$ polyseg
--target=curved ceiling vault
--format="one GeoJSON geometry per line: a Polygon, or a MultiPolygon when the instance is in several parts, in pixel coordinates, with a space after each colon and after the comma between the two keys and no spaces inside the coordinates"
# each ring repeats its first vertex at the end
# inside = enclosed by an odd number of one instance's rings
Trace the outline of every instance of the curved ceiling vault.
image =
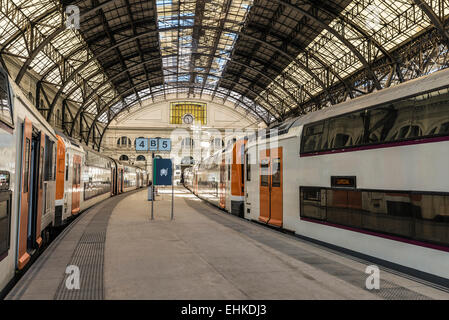
{"type": "Polygon", "coordinates": [[[447,45],[449,41],[446,18],[449,14],[449,1],[338,0],[334,1],[307,0],[38,0],[5,0],[0,2],[0,54],[12,56],[20,61],[22,66],[15,78],[19,85],[28,69],[33,69],[40,77],[39,84],[52,84],[56,89],[56,94],[42,110],[49,120],[59,101],[63,99],[76,105],[77,109],[65,131],[71,135],[79,118],[86,114],[94,121],[83,140],[101,139],[110,121],[126,110],[146,99],[165,99],[167,94],[180,93],[200,99],[203,95],[233,103],[267,124],[284,120],[288,117],[301,115],[311,110],[327,106],[404,81],[405,71],[401,70],[395,50],[424,32],[435,31],[441,44],[447,45]],[[66,7],[75,4],[80,10],[80,30],[66,29],[66,7]],[[96,124],[100,124],[104,131],[95,137],[96,124]]]}

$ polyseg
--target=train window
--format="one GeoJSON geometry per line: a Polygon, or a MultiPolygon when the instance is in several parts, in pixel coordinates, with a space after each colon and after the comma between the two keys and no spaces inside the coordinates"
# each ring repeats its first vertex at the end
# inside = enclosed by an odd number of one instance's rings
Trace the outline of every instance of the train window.
{"type": "Polygon", "coordinates": [[[335,137],[334,143],[334,147],[337,148],[341,148],[352,145],[352,139],[349,135],[343,134],[337,134],[335,137]],[[350,142],[349,144],[347,143],[350,142]]]}
{"type": "Polygon", "coordinates": [[[250,155],[248,152],[246,155],[246,179],[247,181],[251,181],[251,168],[250,155]]]}
{"type": "Polygon", "coordinates": [[[69,173],[69,154],[66,154],[65,172],[65,181],[68,181],[69,173]]]}
{"type": "Polygon", "coordinates": [[[445,135],[449,134],[449,122],[445,122],[447,123],[443,123],[440,127],[440,129],[438,133],[439,134],[445,134],[445,135]]]}
{"type": "Polygon", "coordinates": [[[74,164],[73,173],[73,184],[75,185],[79,185],[80,183],[80,174],[81,169],[80,164],[74,164]]]}
{"type": "Polygon", "coordinates": [[[279,158],[277,158],[272,160],[272,187],[280,187],[281,185],[281,169],[282,171],[281,164],[281,159],[279,158]]]}
{"type": "Polygon", "coordinates": [[[109,193],[111,189],[110,170],[103,168],[86,166],[85,170],[89,178],[88,182],[84,182],[84,201],[98,196],[107,193],[109,193]]]}
{"type": "Polygon", "coordinates": [[[261,182],[261,186],[266,187],[270,186],[269,185],[269,179],[270,175],[269,168],[270,170],[270,165],[268,160],[262,160],[261,167],[261,174],[260,178],[261,182]]]}
{"type": "MultiPolygon", "coordinates": [[[[391,136],[391,131],[395,128],[398,117],[398,110],[392,105],[371,110],[366,113],[365,119],[365,129],[368,128],[364,134],[370,138],[364,143],[368,144],[379,143],[389,141],[393,141],[397,138],[391,136]]],[[[406,124],[409,125],[410,121],[406,124]]]]}
{"type": "Polygon", "coordinates": [[[27,193],[28,192],[29,184],[29,176],[30,156],[30,141],[27,137],[26,139],[25,154],[24,173],[24,178],[23,193],[27,193]]]}
{"type": "Polygon", "coordinates": [[[45,162],[44,171],[44,180],[47,181],[53,181],[54,171],[54,167],[53,163],[54,159],[54,150],[53,145],[54,147],[54,142],[50,140],[48,136],[46,136],[45,139],[45,157],[44,164],[45,162]]]}
{"type": "Polygon", "coordinates": [[[53,141],[52,143],[53,147],[53,162],[52,160],[53,168],[53,174],[52,181],[56,181],[56,177],[57,161],[57,152],[56,145],[53,141]]]}
{"type": "Polygon", "coordinates": [[[39,172],[39,178],[40,182],[39,185],[39,189],[42,189],[43,185],[43,175],[44,157],[44,148],[42,145],[40,149],[39,172]]]}
{"type": "Polygon", "coordinates": [[[417,240],[430,241],[445,244],[449,244],[449,196],[439,195],[412,195],[414,214],[415,212],[415,230],[417,240]]]}
{"type": "Polygon", "coordinates": [[[327,208],[326,213],[327,217],[327,221],[334,223],[343,225],[348,226],[362,228],[362,217],[361,213],[362,209],[362,193],[357,191],[335,190],[328,190],[326,195],[327,203],[327,208]]]}
{"type": "MultiPolygon", "coordinates": [[[[326,220],[326,207],[321,204],[321,199],[322,189],[318,188],[313,188],[305,187],[300,189],[301,208],[300,215],[304,217],[321,220],[326,220]]],[[[323,188],[323,193],[325,196],[325,191],[323,188]]]]}
{"type": "Polygon", "coordinates": [[[11,127],[13,126],[12,98],[9,86],[8,76],[4,70],[0,68],[0,121],[1,121],[11,127]]]}
{"type": "Polygon", "coordinates": [[[361,137],[363,137],[364,125],[363,117],[361,116],[360,112],[341,116],[336,118],[330,119],[326,124],[324,129],[328,128],[327,142],[326,137],[322,138],[325,140],[323,147],[332,149],[337,148],[341,148],[350,147],[354,145],[354,141],[360,140],[361,137]]]}
{"type": "Polygon", "coordinates": [[[449,195],[433,194],[428,193],[376,191],[341,190],[306,187],[301,187],[300,192],[301,207],[300,216],[313,219],[322,220],[335,224],[399,237],[449,246],[449,195]]]}
{"type": "MultiPolygon", "coordinates": [[[[408,135],[409,129],[410,131],[410,126],[404,126],[406,127],[402,127],[399,131],[399,134],[397,135],[397,139],[405,139],[408,135]]],[[[391,139],[394,140],[395,140],[395,138],[391,139]]],[[[396,137],[396,133],[394,136],[396,137]]]]}
{"type": "Polygon", "coordinates": [[[11,199],[10,192],[1,192],[0,195],[0,256],[3,256],[9,250],[10,244],[10,233],[11,203],[11,199]]]}
{"type": "Polygon", "coordinates": [[[362,111],[347,114],[316,123],[305,125],[302,138],[301,153],[307,153],[374,144],[388,143],[434,136],[449,135],[449,89],[444,89],[390,103],[362,111]]]}
{"type": "Polygon", "coordinates": [[[322,138],[324,127],[324,122],[319,123],[304,127],[304,133],[303,138],[302,151],[305,153],[310,152],[317,151],[321,149],[322,142],[322,138]]]}

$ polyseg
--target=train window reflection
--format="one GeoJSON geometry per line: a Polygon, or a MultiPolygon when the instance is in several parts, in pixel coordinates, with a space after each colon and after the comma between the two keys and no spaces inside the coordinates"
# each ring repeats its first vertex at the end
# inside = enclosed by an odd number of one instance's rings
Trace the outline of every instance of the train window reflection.
{"type": "Polygon", "coordinates": [[[303,152],[309,152],[319,150],[321,149],[323,130],[324,126],[324,122],[320,122],[322,123],[311,125],[309,126],[304,129],[305,133],[303,139],[303,152]]]}
{"type": "Polygon", "coordinates": [[[9,89],[9,84],[7,75],[4,70],[0,68],[0,120],[10,126],[13,126],[12,105],[11,97],[9,89]]]}
{"type": "Polygon", "coordinates": [[[9,204],[9,200],[4,200],[0,202],[0,255],[2,255],[6,252],[8,251],[9,247],[10,229],[9,231],[10,225],[9,216],[9,209],[10,205],[9,204]]]}
{"type": "Polygon", "coordinates": [[[269,185],[269,162],[262,162],[261,165],[261,177],[260,175],[261,182],[261,186],[268,187],[269,185]]]}
{"type": "Polygon", "coordinates": [[[437,136],[449,135],[449,89],[432,92],[375,107],[338,116],[325,121],[305,125],[301,142],[301,154],[321,151],[341,149],[366,145],[379,144],[437,136]]]}
{"type": "Polygon", "coordinates": [[[281,159],[279,158],[277,158],[272,160],[272,187],[280,187],[281,185],[281,169],[282,171],[281,164],[281,159]]]}
{"type": "Polygon", "coordinates": [[[302,200],[301,203],[301,216],[321,220],[326,220],[326,206],[321,206],[321,188],[301,188],[300,196],[302,200]]]}
{"type": "Polygon", "coordinates": [[[413,200],[413,205],[415,213],[415,220],[416,218],[415,226],[416,238],[420,240],[428,240],[448,244],[449,242],[449,196],[429,195],[416,195],[413,200]]]}
{"type": "Polygon", "coordinates": [[[27,138],[26,138],[25,155],[24,177],[23,193],[27,193],[29,188],[29,176],[30,156],[30,140],[27,138]]]}
{"type": "Polygon", "coordinates": [[[375,191],[341,190],[320,188],[301,187],[300,217],[322,220],[335,224],[378,233],[382,234],[398,236],[403,238],[449,246],[449,195],[445,195],[422,193],[375,191]],[[324,199],[322,193],[326,195],[324,199]]]}

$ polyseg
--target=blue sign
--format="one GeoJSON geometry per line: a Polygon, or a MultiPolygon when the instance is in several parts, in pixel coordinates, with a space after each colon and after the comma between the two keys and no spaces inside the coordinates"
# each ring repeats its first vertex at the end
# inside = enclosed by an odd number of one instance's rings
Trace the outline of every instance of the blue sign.
{"type": "Polygon", "coordinates": [[[148,139],[144,138],[137,138],[136,141],[136,151],[148,151],[148,139]]]}
{"type": "Polygon", "coordinates": [[[158,151],[158,139],[149,139],[149,151],[158,151]]]}
{"type": "Polygon", "coordinates": [[[159,142],[159,151],[171,151],[171,139],[160,139],[159,142]]]}
{"type": "Polygon", "coordinates": [[[154,159],[153,166],[153,185],[158,186],[171,186],[172,184],[172,178],[173,174],[172,161],[169,159],[154,159]]]}

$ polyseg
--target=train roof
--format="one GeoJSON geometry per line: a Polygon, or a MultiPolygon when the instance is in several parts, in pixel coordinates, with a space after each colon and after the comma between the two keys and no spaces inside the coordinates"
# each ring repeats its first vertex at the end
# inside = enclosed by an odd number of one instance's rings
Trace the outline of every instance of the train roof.
{"type": "Polygon", "coordinates": [[[292,120],[290,127],[300,126],[301,125],[314,122],[359,110],[368,108],[405,98],[422,94],[435,90],[444,88],[449,86],[449,69],[448,69],[438,71],[426,76],[408,81],[407,82],[365,95],[328,107],[318,111],[312,112],[304,116],[298,117],[292,120]]]}
{"type": "MultiPolygon", "coordinates": [[[[13,97],[20,101],[21,106],[23,106],[23,110],[28,111],[37,122],[32,123],[40,130],[45,130],[47,134],[51,135],[52,139],[57,139],[56,134],[54,129],[46,120],[43,116],[29,100],[30,99],[26,98],[23,92],[15,83],[9,76],[8,79],[10,84],[9,89],[12,90],[13,97]]],[[[18,113],[16,109],[21,107],[17,105],[15,101],[13,103],[13,117],[16,117],[18,113]]],[[[15,121],[16,121],[14,118],[14,126],[16,126],[15,121]]]]}
{"type": "Polygon", "coordinates": [[[61,137],[66,145],[66,146],[70,145],[73,149],[77,149],[78,151],[85,152],[85,148],[78,143],[71,137],[69,137],[63,133],[56,129],[55,128],[55,132],[57,136],[61,137]]]}
{"type": "Polygon", "coordinates": [[[127,163],[129,162],[125,162],[118,160],[110,158],[119,164],[125,166],[130,167],[144,171],[146,171],[146,169],[140,167],[133,164],[127,163]]]}

